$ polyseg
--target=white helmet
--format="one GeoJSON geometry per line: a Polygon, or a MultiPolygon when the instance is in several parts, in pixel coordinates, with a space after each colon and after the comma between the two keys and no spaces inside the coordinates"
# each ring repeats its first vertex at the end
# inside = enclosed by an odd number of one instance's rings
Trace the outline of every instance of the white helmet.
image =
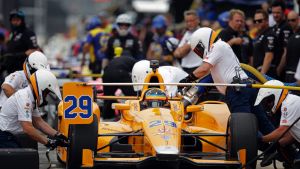
{"type": "Polygon", "coordinates": [[[116,22],[117,26],[117,30],[120,36],[125,36],[129,33],[130,29],[130,27],[132,24],[132,18],[127,14],[121,14],[117,17],[116,22]],[[128,28],[126,29],[122,29],[119,27],[123,24],[124,24],[128,26],[128,28]]]}
{"type": "MultiPolygon", "coordinates": [[[[257,96],[254,106],[256,106],[260,104],[263,100],[264,99],[270,96],[271,96],[275,97],[271,100],[273,101],[274,99],[274,103],[272,108],[271,109],[272,113],[275,113],[281,104],[282,102],[285,98],[288,92],[288,90],[284,89],[265,88],[261,88],[258,93],[257,96]]],[[[263,84],[266,85],[272,85],[279,86],[283,86],[285,85],[281,82],[277,80],[271,80],[263,84]]]]}
{"type": "Polygon", "coordinates": [[[206,27],[205,27],[197,29],[193,34],[192,34],[190,42],[191,46],[191,48],[198,56],[202,58],[206,56],[210,49],[212,44],[214,43],[217,37],[217,33],[210,28],[206,27]]]}
{"type": "Polygon", "coordinates": [[[46,69],[40,69],[31,75],[30,79],[34,95],[36,99],[37,105],[40,107],[46,105],[47,103],[46,97],[50,94],[54,95],[60,100],[62,99],[60,91],[57,80],[53,73],[46,69]]]}
{"type": "MultiPolygon", "coordinates": [[[[152,72],[152,69],[150,67],[150,61],[146,60],[142,60],[134,64],[133,68],[132,69],[132,82],[135,83],[143,83],[148,73],[152,72]]],[[[134,87],[134,91],[137,91],[142,90],[142,85],[138,85],[140,86],[132,86],[134,87]]]]}
{"type": "Polygon", "coordinates": [[[179,40],[177,38],[171,37],[167,39],[166,42],[166,46],[169,52],[174,52],[178,46],[179,44],[179,40]]]}
{"type": "Polygon", "coordinates": [[[30,77],[36,70],[41,69],[50,69],[48,63],[47,64],[47,59],[45,55],[41,52],[39,51],[35,51],[28,56],[23,65],[23,70],[28,80],[30,77]]]}

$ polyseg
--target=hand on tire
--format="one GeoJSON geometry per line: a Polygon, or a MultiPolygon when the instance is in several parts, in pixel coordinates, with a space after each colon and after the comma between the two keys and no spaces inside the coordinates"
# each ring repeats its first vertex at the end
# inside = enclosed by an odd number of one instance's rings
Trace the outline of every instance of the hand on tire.
{"type": "Polygon", "coordinates": [[[58,133],[52,138],[48,137],[48,141],[46,145],[45,143],[45,146],[51,149],[52,150],[53,150],[58,146],[64,147],[68,147],[69,145],[69,141],[67,137],[60,133],[58,133]]]}
{"type": "Polygon", "coordinates": [[[69,139],[61,133],[58,132],[56,135],[55,133],[54,140],[56,140],[56,142],[57,146],[66,147],[70,146],[69,145],[69,139]]]}

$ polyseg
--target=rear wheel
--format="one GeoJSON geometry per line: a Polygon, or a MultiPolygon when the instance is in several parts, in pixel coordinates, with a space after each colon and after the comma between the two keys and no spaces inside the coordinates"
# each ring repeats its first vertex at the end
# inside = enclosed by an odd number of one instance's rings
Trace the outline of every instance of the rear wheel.
{"type": "MultiPolygon", "coordinates": [[[[246,149],[246,161],[247,163],[253,159],[256,158],[257,154],[257,122],[256,118],[253,114],[249,113],[234,113],[230,115],[227,131],[229,135],[227,141],[227,143],[229,151],[229,158],[231,159],[235,159],[239,158],[237,152],[241,149],[246,149]]],[[[252,163],[248,165],[247,168],[255,169],[256,167],[256,161],[252,163]]]]}
{"type": "Polygon", "coordinates": [[[69,169],[77,169],[81,168],[82,162],[82,150],[85,149],[89,149],[95,152],[97,148],[98,128],[98,120],[96,115],[94,115],[94,119],[92,123],[90,124],[77,124],[69,125],[69,133],[70,145],[67,150],[67,157],[66,168],[69,169]]]}

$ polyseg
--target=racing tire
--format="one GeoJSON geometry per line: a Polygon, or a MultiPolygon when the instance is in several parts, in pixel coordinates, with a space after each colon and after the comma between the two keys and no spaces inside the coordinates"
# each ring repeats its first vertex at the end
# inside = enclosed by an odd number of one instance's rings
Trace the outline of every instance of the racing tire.
{"type": "Polygon", "coordinates": [[[70,144],[68,148],[67,149],[67,155],[66,168],[69,169],[77,169],[81,168],[82,164],[82,150],[85,149],[89,149],[95,152],[97,151],[98,129],[98,120],[96,115],[94,115],[92,124],[77,124],[69,125],[69,136],[70,144]]]}
{"type": "MultiPolygon", "coordinates": [[[[229,119],[228,125],[227,128],[227,134],[229,134],[227,141],[227,145],[229,152],[229,159],[237,159],[238,157],[238,153],[237,155],[238,150],[242,149],[246,149],[246,163],[247,163],[255,158],[256,158],[257,154],[257,120],[254,114],[250,113],[232,113],[229,119]]],[[[254,162],[248,165],[246,169],[255,169],[257,161],[252,161],[254,162]]]]}

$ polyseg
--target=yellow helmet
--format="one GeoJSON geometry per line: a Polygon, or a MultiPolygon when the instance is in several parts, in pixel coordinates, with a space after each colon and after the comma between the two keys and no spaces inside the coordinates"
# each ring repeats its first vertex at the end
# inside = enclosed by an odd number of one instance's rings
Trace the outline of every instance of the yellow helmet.
{"type": "Polygon", "coordinates": [[[144,100],[147,104],[148,109],[150,106],[150,108],[161,107],[167,102],[167,97],[165,92],[158,88],[151,88],[147,90],[144,95],[144,100]]]}

